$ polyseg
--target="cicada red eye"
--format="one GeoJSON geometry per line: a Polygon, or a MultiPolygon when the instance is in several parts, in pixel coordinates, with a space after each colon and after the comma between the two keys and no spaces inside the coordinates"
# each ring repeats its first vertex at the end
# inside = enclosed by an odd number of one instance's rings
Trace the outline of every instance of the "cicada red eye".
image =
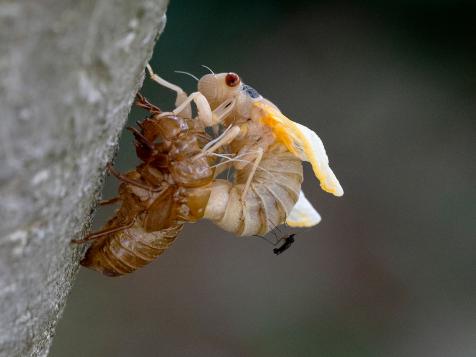
{"type": "Polygon", "coordinates": [[[237,86],[240,82],[240,77],[235,73],[231,72],[227,74],[225,78],[225,81],[228,87],[233,87],[237,86]]]}

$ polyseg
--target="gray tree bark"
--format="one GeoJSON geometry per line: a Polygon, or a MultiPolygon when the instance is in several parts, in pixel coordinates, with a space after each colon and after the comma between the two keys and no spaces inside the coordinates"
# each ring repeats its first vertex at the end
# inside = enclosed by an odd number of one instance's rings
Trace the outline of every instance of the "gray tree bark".
{"type": "Polygon", "coordinates": [[[0,356],[47,356],[54,331],[75,277],[83,248],[71,245],[69,240],[82,237],[89,225],[89,217],[100,191],[105,165],[110,160],[136,93],[142,82],[145,65],[151,56],[155,39],[164,26],[167,0],[117,0],[113,1],[63,0],[10,1],[0,0],[0,356]]]}

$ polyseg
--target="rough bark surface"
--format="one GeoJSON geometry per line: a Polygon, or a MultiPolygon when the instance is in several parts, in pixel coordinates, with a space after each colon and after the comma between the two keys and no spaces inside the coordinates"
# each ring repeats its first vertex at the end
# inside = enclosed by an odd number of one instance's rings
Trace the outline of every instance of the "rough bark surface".
{"type": "Polygon", "coordinates": [[[105,166],[114,152],[118,136],[126,119],[136,92],[142,82],[145,65],[150,58],[155,40],[165,24],[166,0],[106,1],[66,0],[18,1],[0,1],[0,293],[0,356],[47,356],[54,330],[75,277],[83,248],[70,245],[70,239],[81,237],[88,227],[90,214],[101,186],[105,166]]]}

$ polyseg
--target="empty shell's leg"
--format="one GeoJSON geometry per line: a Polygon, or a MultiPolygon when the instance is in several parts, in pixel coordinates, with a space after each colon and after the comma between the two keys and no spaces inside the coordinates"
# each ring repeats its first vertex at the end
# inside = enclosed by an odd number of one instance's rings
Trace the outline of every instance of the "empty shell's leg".
{"type": "Polygon", "coordinates": [[[108,199],[104,200],[100,200],[97,204],[102,206],[105,205],[113,204],[118,202],[122,200],[121,199],[120,197],[115,197],[108,199]]]}
{"type": "Polygon", "coordinates": [[[131,127],[127,127],[126,129],[132,132],[136,140],[141,144],[147,147],[148,149],[153,150],[154,150],[154,144],[147,140],[141,132],[135,128],[131,127]]]}
{"type": "Polygon", "coordinates": [[[116,171],[110,163],[108,163],[107,166],[109,172],[119,180],[132,185],[138,187],[142,188],[151,192],[159,192],[163,191],[163,187],[157,187],[155,188],[129,178],[126,176],[116,171]]]}
{"type": "Polygon", "coordinates": [[[136,105],[148,111],[153,114],[160,114],[161,112],[160,108],[154,105],[147,100],[141,93],[137,93],[136,95],[135,104],[136,105]]]}
{"type": "Polygon", "coordinates": [[[112,233],[118,232],[132,227],[135,223],[135,219],[133,219],[130,223],[120,226],[107,228],[91,234],[87,235],[85,238],[76,240],[72,240],[72,243],[79,244],[83,243],[103,237],[112,233]]]}

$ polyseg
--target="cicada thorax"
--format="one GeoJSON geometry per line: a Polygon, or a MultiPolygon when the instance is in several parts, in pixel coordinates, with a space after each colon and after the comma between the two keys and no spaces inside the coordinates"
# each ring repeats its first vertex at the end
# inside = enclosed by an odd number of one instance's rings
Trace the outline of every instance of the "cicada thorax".
{"type": "Polygon", "coordinates": [[[136,152],[142,163],[124,176],[140,185],[123,182],[119,189],[119,196],[122,204],[112,219],[103,228],[112,232],[93,242],[81,264],[110,276],[116,276],[129,273],[145,265],[153,260],[170,246],[181,230],[184,222],[194,222],[203,217],[210,195],[210,190],[202,189],[213,181],[214,175],[210,160],[205,157],[196,157],[210,139],[202,127],[195,122],[175,116],[159,117],[155,114],[139,124],[140,130],[134,131],[136,152]],[[113,231],[117,227],[126,227],[117,231],[113,231]]]}
{"type": "MultiPolygon", "coordinates": [[[[142,140],[137,140],[135,144],[138,157],[149,166],[145,169],[152,171],[157,170],[162,173],[170,174],[172,181],[179,186],[188,187],[198,187],[203,186],[209,183],[213,180],[214,171],[210,166],[210,159],[206,157],[196,157],[201,151],[204,145],[212,139],[205,132],[204,128],[197,120],[188,120],[174,115],[162,117],[156,115],[146,119],[140,124],[142,137],[146,139],[147,143],[142,140]]],[[[142,174],[150,176],[148,172],[142,174]]]]}

